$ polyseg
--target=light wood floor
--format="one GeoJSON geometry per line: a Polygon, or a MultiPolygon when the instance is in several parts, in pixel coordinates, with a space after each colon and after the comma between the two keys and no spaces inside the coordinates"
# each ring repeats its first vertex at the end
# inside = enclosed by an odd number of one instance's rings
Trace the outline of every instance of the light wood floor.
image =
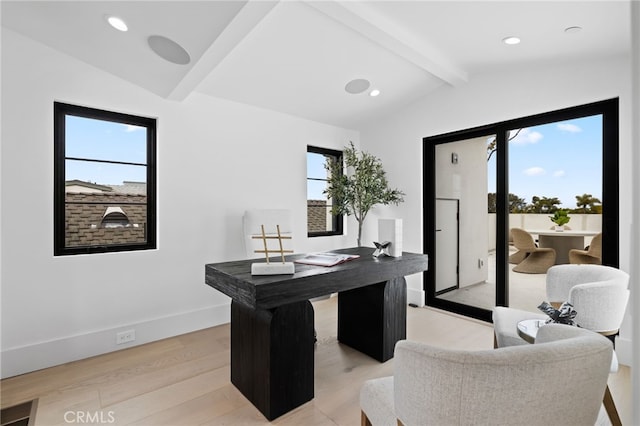
{"type": "MultiPolygon", "coordinates": [[[[100,415],[103,422],[118,425],[259,425],[269,423],[230,383],[229,325],[222,325],[208,329],[3,380],[0,384],[2,409],[37,397],[39,399],[36,425],[67,425],[77,419],[78,413],[89,413],[93,416],[100,415]]],[[[359,390],[364,380],[392,374],[393,359],[383,364],[336,342],[336,297],[314,303],[318,341],[315,351],[315,399],[272,422],[281,425],[360,425],[359,390]]],[[[492,348],[493,338],[491,325],[426,308],[408,308],[408,338],[437,346],[460,349],[476,350],[492,348]]],[[[623,367],[620,372],[610,377],[610,387],[624,424],[630,424],[631,406],[631,389],[629,368],[623,367]]]]}

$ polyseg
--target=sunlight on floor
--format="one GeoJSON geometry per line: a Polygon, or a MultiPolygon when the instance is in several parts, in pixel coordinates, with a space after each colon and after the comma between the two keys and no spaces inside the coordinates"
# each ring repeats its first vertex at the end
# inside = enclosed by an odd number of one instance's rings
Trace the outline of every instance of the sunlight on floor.
{"type": "MultiPolygon", "coordinates": [[[[510,307],[526,310],[534,312],[538,312],[537,306],[544,300],[546,295],[545,286],[546,274],[528,274],[513,272],[512,270],[515,265],[509,265],[509,303],[510,307]]],[[[490,310],[495,306],[495,252],[490,252],[488,258],[488,267],[490,280],[451,291],[437,296],[440,298],[469,305],[476,306],[490,310]]]]}

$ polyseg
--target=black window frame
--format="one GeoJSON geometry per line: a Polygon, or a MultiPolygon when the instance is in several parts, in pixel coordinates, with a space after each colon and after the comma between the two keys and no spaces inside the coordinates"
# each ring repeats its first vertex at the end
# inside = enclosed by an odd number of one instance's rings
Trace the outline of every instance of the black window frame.
{"type": "MultiPolygon", "coordinates": [[[[344,215],[338,215],[332,214],[333,222],[331,231],[319,231],[309,232],[307,222],[307,233],[308,237],[319,237],[326,236],[343,235],[343,229],[344,215]]],[[[343,161],[343,152],[339,150],[335,150],[331,149],[308,145],[307,148],[307,154],[311,153],[334,157],[341,165],[343,161]]],[[[312,180],[319,181],[323,180],[326,181],[326,179],[310,178],[308,172],[308,167],[307,172],[306,181],[312,180]]],[[[307,219],[309,210],[308,197],[307,199],[307,219]]]]}
{"type": "MultiPolygon", "coordinates": [[[[145,250],[152,250],[156,248],[156,119],[59,102],[54,102],[54,256],[145,250]],[[145,242],[127,243],[116,243],[99,245],[67,246],[65,242],[66,168],[66,159],[77,159],[66,156],[66,116],[73,116],[142,127],[146,128],[146,225],[145,242]]],[[[79,160],[88,161],[95,161],[114,164],[125,164],[142,165],[120,161],[98,160],[85,158],[79,160]]]]}
{"type": "Polygon", "coordinates": [[[437,256],[435,249],[435,187],[436,183],[435,158],[436,145],[482,136],[495,135],[497,139],[496,164],[497,168],[496,223],[496,266],[496,286],[495,306],[508,306],[509,299],[508,248],[509,222],[508,185],[509,181],[508,130],[530,127],[602,114],[602,203],[604,207],[602,213],[602,264],[619,268],[619,97],[587,104],[570,107],[463,130],[423,138],[423,252],[429,254],[429,270],[423,274],[423,288],[425,292],[426,305],[488,322],[492,321],[492,312],[487,309],[439,298],[435,293],[435,260],[437,256]]]}

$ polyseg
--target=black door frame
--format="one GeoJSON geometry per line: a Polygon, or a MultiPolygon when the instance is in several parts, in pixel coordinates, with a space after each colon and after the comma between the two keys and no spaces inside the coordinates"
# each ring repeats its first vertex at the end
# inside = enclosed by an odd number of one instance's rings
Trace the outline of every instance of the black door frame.
{"type": "Polygon", "coordinates": [[[435,261],[437,254],[435,250],[435,149],[437,145],[485,136],[496,135],[496,164],[497,170],[496,197],[496,306],[508,306],[509,293],[507,260],[508,248],[508,152],[507,134],[509,130],[529,127],[595,115],[602,115],[602,201],[603,205],[602,220],[602,264],[619,267],[619,98],[606,100],[544,113],[454,132],[423,138],[423,234],[424,253],[429,254],[429,269],[425,272],[423,285],[427,305],[489,322],[492,314],[490,310],[437,298],[435,294],[435,261]]]}

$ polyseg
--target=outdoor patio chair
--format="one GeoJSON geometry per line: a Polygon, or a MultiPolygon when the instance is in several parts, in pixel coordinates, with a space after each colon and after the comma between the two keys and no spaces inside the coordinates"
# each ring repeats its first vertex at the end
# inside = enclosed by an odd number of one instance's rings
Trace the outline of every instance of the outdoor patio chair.
{"type": "Polygon", "coordinates": [[[511,228],[514,244],[518,251],[509,257],[509,263],[518,263],[513,269],[514,272],[537,274],[545,273],[550,267],[554,265],[556,258],[556,253],[554,249],[550,248],[538,248],[531,234],[520,228],[511,228]]]}
{"type": "Polygon", "coordinates": [[[575,249],[571,249],[569,252],[569,260],[571,264],[601,264],[602,238],[602,233],[598,233],[598,234],[594,236],[589,246],[585,250],[575,249]]]}

